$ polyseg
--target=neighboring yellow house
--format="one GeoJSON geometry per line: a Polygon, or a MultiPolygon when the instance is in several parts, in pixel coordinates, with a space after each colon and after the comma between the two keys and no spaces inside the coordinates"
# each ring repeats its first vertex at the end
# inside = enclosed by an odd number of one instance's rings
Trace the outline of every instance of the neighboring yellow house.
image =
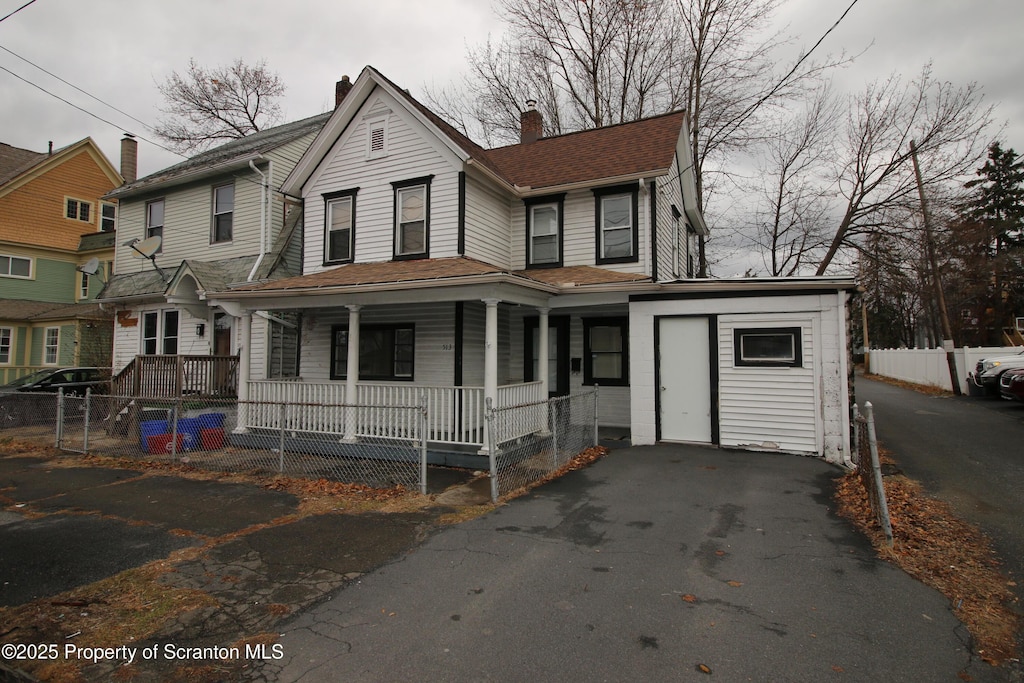
{"type": "Polygon", "coordinates": [[[40,368],[72,365],[109,366],[112,347],[112,313],[102,310],[93,300],[110,276],[114,255],[117,204],[100,198],[123,183],[122,177],[90,137],[68,146],[42,154],[0,143],[0,384],[40,368]]]}

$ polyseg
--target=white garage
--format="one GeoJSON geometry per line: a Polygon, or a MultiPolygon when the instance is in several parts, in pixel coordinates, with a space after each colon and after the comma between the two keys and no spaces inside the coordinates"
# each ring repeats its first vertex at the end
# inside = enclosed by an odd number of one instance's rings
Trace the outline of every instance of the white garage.
{"type": "Polygon", "coordinates": [[[663,285],[659,293],[632,296],[629,309],[632,443],[649,444],[659,441],[712,444],[724,447],[818,455],[836,463],[849,459],[850,419],[847,298],[856,285],[848,278],[788,278],[784,279],[707,280],[663,285]]]}

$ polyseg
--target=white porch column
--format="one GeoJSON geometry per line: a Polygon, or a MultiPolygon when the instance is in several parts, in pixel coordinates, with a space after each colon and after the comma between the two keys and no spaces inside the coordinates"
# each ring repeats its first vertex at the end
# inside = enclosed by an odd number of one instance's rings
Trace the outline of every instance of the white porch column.
{"type": "MultiPolygon", "coordinates": [[[[498,318],[497,314],[499,299],[483,299],[486,306],[485,331],[485,363],[484,396],[485,403],[490,400],[492,407],[497,407],[497,384],[498,346],[498,318]]],[[[485,419],[484,444],[480,454],[489,454],[491,442],[490,425],[485,419]]]]}
{"type": "Polygon", "coordinates": [[[249,385],[251,373],[251,335],[252,313],[246,310],[238,319],[237,332],[238,330],[237,352],[239,359],[239,372],[237,392],[238,400],[236,426],[233,432],[238,433],[246,432],[248,427],[248,417],[249,407],[247,403],[249,399],[249,385]]]}
{"type": "MultiPolygon", "coordinates": [[[[549,326],[548,319],[550,308],[538,308],[539,317],[538,324],[538,377],[541,382],[541,395],[543,401],[549,397],[549,326]]],[[[540,426],[542,435],[549,434],[549,419],[547,407],[542,412],[542,417],[540,426]]],[[[532,359],[524,358],[524,363],[529,363],[532,359]]]]}
{"type": "MultiPolygon", "coordinates": [[[[345,398],[345,403],[350,406],[358,403],[359,355],[360,335],[359,331],[360,313],[361,305],[347,305],[349,312],[347,362],[347,368],[345,398]]],[[[356,442],[357,409],[346,408],[344,442],[356,442]]]]}

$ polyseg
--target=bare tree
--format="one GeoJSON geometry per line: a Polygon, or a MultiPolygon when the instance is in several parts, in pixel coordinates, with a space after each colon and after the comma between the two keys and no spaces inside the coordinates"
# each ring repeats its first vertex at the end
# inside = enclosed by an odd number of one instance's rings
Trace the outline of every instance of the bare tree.
{"type": "Polygon", "coordinates": [[[264,60],[250,67],[239,58],[231,64],[209,68],[201,66],[191,59],[186,74],[172,73],[158,88],[165,101],[161,111],[169,117],[160,120],[155,132],[179,152],[192,152],[204,150],[219,142],[241,138],[277,123],[281,120],[280,106],[276,100],[285,92],[285,87],[277,74],[268,70],[264,60]]]}
{"type": "Polygon", "coordinates": [[[845,136],[838,141],[835,150],[834,187],[843,201],[839,220],[828,249],[818,267],[817,275],[825,274],[842,247],[857,247],[857,237],[879,230],[899,230],[906,225],[904,212],[910,202],[917,202],[917,189],[910,161],[909,142],[915,139],[922,163],[923,185],[933,190],[954,182],[973,168],[984,152],[993,109],[981,105],[982,95],[976,84],[959,87],[933,79],[930,66],[926,66],[915,80],[907,85],[895,74],[884,81],[872,83],[861,93],[851,98],[845,136]]]}
{"type": "Polygon", "coordinates": [[[821,87],[799,118],[780,117],[775,133],[764,146],[765,152],[757,175],[761,200],[755,213],[754,246],[759,249],[766,268],[771,276],[791,276],[797,274],[824,251],[830,236],[829,192],[822,181],[825,170],[827,143],[839,118],[837,101],[826,87],[821,87]]]}

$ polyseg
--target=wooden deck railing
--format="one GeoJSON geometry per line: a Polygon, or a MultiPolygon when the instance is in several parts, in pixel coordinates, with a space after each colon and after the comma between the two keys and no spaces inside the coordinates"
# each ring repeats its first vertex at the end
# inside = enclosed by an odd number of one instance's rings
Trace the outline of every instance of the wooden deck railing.
{"type": "Polygon", "coordinates": [[[185,395],[204,397],[227,398],[237,396],[239,358],[234,356],[175,355],[139,355],[112,378],[112,392],[119,396],[163,398],[173,398],[185,395]]]}

